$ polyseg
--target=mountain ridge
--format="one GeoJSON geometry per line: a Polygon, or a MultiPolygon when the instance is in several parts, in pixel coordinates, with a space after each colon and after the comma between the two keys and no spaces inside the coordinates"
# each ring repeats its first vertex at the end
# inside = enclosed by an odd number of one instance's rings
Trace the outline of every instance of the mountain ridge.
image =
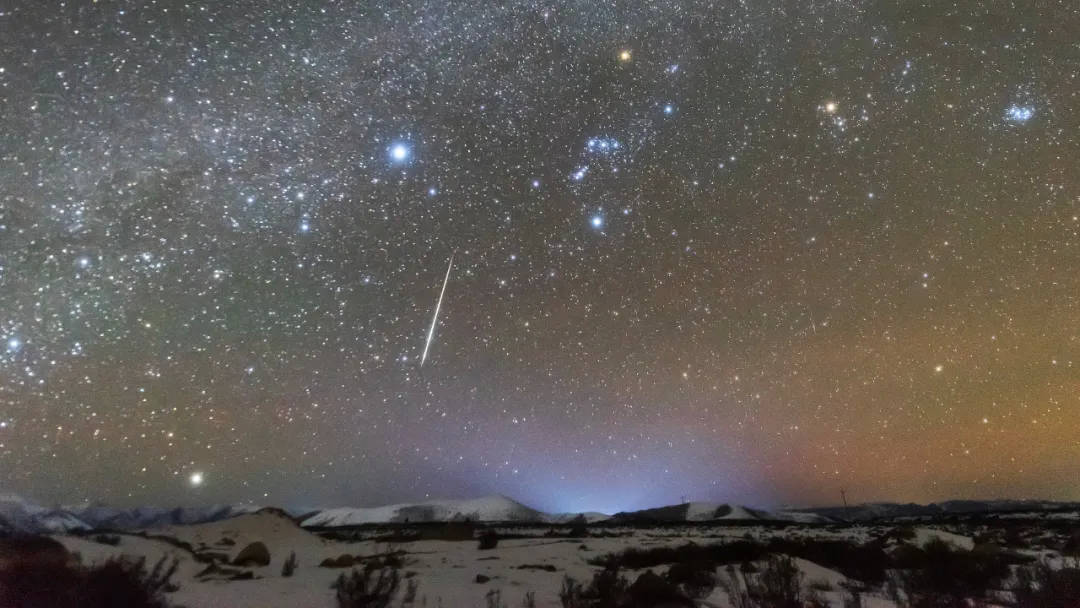
{"type": "Polygon", "coordinates": [[[27,534],[49,534],[103,530],[136,530],[189,525],[218,521],[273,508],[305,527],[336,527],[372,524],[395,524],[464,521],[495,523],[523,523],[562,525],[579,523],[640,524],[666,524],[720,521],[743,522],[784,522],[810,524],[841,522],[898,520],[998,513],[1045,513],[1068,510],[1080,511],[1080,503],[1037,500],[953,500],[926,504],[877,502],[852,505],[765,510],[727,503],[709,502],[690,502],[622,512],[611,515],[596,512],[551,514],[535,509],[504,495],[493,495],[476,498],[432,500],[371,507],[340,507],[324,509],[291,510],[245,504],[192,507],[147,507],[119,508],[93,503],[51,508],[14,494],[0,493],[0,535],[27,534]]]}

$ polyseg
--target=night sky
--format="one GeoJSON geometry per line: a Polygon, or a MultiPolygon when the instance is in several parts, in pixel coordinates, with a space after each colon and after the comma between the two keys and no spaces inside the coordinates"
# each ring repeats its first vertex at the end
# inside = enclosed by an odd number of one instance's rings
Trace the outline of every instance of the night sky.
{"type": "Polygon", "coordinates": [[[105,501],[119,505],[236,502],[315,506],[355,505],[503,493],[545,510],[619,510],[696,499],[768,505],[853,501],[1004,497],[1080,499],[1080,10],[1076,2],[755,0],[719,2],[337,2],[17,1],[0,9],[0,487],[50,502],[105,501]],[[426,361],[420,362],[451,256],[453,263],[426,361]]]}

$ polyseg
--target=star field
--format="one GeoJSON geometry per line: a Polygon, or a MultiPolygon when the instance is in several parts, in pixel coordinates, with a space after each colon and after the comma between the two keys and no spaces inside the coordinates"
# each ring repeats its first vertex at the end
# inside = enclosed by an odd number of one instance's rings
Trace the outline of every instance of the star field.
{"type": "Polygon", "coordinates": [[[1080,500],[1080,156],[1079,7],[1072,3],[822,1],[678,2],[100,2],[16,3],[0,10],[0,487],[51,501],[106,500],[117,504],[251,501],[287,505],[365,504],[501,492],[546,510],[620,510],[674,502],[678,496],[759,504],[836,502],[842,487],[853,501],[1025,496],[1080,500]],[[424,368],[418,366],[450,255],[454,265],[424,368]]]}

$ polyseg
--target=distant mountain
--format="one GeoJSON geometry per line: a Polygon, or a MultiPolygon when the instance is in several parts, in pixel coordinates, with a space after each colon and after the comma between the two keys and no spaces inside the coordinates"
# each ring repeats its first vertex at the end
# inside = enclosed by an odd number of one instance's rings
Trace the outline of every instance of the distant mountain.
{"type": "Polygon", "coordinates": [[[580,513],[569,513],[547,514],[546,522],[557,524],[582,523],[595,523],[608,520],[612,517],[608,514],[597,512],[584,512],[580,513]]]}
{"type": "Polygon", "coordinates": [[[82,521],[77,517],[66,511],[49,509],[18,496],[7,494],[0,496],[0,532],[7,534],[36,534],[59,533],[82,530],[90,530],[92,526],[82,521]]]}
{"type": "Polygon", "coordinates": [[[784,521],[802,523],[823,523],[829,521],[826,517],[813,513],[789,511],[767,511],[723,503],[697,502],[684,503],[629,512],[621,512],[613,515],[609,521],[621,523],[672,523],[722,521],[784,521]]]}
{"type": "Polygon", "coordinates": [[[953,500],[924,505],[913,503],[868,503],[843,507],[836,506],[798,509],[798,512],[820,515],[838,521],[859,521],[913,519],[930,519],[953,515],[971,515],[1005,513],[1033,513],[1069,510],[1080,510],[1080,503],[1057,502],[1032,500],[953,500]]]}
{"type": "Polygon", "coordinates": [[[259,507],[244,505],[183,508],[171,508],[143,507],[124,509],[98,505],[85,505],[57,508],[48,508],[16,495],[0,494],[0,534],[37,534],[60,533],[98,529],[131,530],[216,521],[255,511],[259,507]]]}
{"type": "MultiPolygon", "coordinates": [[[[956,500],[924,505],[909,503],[872,503],[841,507],[764,510],[723,503],[693,502],[609,515],[594,512],[547,514],[501,495],[467,500],[439,500],[365,508],[345,507],[301,512],[275,510],[279,516],[301,523],[305,527],[329,527],[369,524],[465,521],[486,522],[511,522],[568,525],[580,522],[588,523],[607,522],[614,524],[667,524],[716,521],[812,523],[915,520],[967,515],[1007,515],[1011,517],[1045,516],[1049,513],[1064,511],[1080,515],[1080,504],[1029,500],[956,500]]],[[[16,534],[51,534],[95,530],[137,530],[216,522],[259,511],[259,507],[248,505],[221,505],[202,507],[159,508],[155,507],[117,508],[94,504],[57,508],[49,508],[16,495],[0,493],[0,536],[16,534]]]]}
{"type": "Polygon", "coordinates": [[[260,507],[248,505],[215,505],[204,507],[161,508],[155,507],[141,507],[129,509],[123,509],[97,505],[76,506],[65,509],[95,529],[115,529],[119,530],[153,528],[171,525],[182,525],[217,521],[256,511],[260,507]]]}
{"type": "Polygon", "coordinates": [[[323,510],[300,522],[303,527],[340,526],[380,523],[413,523],[459,521],[508,522],[545,522],[551,520],[548,515],[501,495],[465,500],[437,500],[419,503],[409,503],[367,508],[344,507],[323,510]]]}

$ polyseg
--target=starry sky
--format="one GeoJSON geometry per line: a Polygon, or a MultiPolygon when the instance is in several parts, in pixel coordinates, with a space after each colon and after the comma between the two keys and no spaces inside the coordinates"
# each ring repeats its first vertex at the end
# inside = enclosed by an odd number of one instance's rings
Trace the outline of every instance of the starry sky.
{"type": "Polygon", "coordinates": [[[1001,497],[1080,498],[1080,78],[1080,7],[1074,2],[836,0],[646,1],[74,1],[5,3],[0,23],[0,488],[55,502],[99,500],[121,505],[229,502],[314,506],[355,505],[503,493],[545,510],[621,510],[696,499],[763,505],[837,503],[841,487],[852,501],[1001,497]],[[420,365],[447,268],[451,270],[425,361],[420,365]]]}

